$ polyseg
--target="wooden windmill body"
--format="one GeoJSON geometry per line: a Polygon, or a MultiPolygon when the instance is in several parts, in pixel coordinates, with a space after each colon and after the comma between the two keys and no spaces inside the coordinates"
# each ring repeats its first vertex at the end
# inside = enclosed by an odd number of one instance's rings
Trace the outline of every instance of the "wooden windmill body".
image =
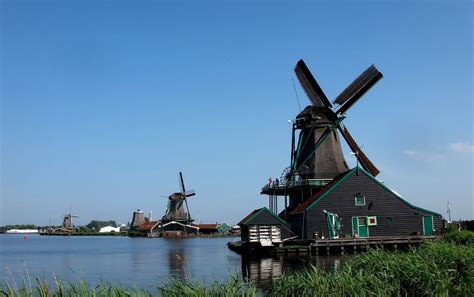
{"type": "Polygon", "coordinates": [[[168,205],[165,214],[162,219],[162,223],[165,224],[168,222],[174,221],[182,223],[186,225],[190,225],[193,221],[189,211],[189,207],[187,202],[187,198],[195,195],[194,190],[186,191],[183,177],[182,172],[179,172],[180,192],[176,192],[169,195],[168,200],[168,205]]]}

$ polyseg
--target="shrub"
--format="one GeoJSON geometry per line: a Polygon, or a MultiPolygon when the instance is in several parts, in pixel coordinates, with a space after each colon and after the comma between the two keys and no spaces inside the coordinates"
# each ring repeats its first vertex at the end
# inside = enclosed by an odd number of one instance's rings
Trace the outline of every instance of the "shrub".
{"type": "Polygon", "coordinates": [[[453,231],[448,233],[444,235],[443,239],[444,241],[456,244],[465,245],[473,245],[474,243],[474,232],[465,230],[460,230],[462,231],[453,231]]]}

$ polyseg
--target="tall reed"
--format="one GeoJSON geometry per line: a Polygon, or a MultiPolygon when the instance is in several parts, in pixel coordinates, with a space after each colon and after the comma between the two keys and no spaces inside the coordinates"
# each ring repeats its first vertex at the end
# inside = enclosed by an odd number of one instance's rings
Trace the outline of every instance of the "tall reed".
{"type": "Polygon", "coordinates": [[[366,253],[355,256],[348,260],[342,268],[333,273],[327,273],[316,267],[313,267],[281,277],[275,282],[273,287],[267,294],[273,296],[324,296],[328,295],[335,296],[474,296],[474,247],[457,245],[441,242],[426,244],[419,248],[404,252],[389,252],[381,250],[371,250],[366,253]]]}

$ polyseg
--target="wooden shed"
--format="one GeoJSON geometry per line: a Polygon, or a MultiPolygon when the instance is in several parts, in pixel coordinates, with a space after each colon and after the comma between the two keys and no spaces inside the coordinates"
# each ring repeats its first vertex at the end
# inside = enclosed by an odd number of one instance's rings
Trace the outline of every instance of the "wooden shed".
{"type": "Polygon", "coordinates": [[[289,237],[290,232],[287,227],[287,223],[281,218],[272,213],[268,208],[264,207],[255,210],[248,215],[238,224],[241,228],[241,238],[243,242],[252,243],[259,243],[263,246],[271,246],[282,242],[285,238],[289,237]]]}
{"type": "Polygon", "coordinates": [[[333,228],[340,227],[337,233],[342,237],[372,237],[385,236],[434,235],[442,229],[442,216],[435,212],[413,205],[359,166],[335,177],[332,181],[320,189],[320,191],[304,201],[295,208],[291,209],[287,215],[287,220],[292,231],[299,235],[300,239],[329,238],[335,234],[333,228]]]}

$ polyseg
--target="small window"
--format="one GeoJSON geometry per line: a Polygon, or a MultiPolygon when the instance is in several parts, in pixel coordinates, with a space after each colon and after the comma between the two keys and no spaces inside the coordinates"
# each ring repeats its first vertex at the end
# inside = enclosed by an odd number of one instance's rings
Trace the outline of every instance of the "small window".
{"type": "Polygon", "coordinates": [[[377,217],[375,216],[371,216],[367,217],[367,225],[370,226],[376,226],[377,224],[377,217]]]}
{"type": "Polygon", "coordinates": [[[388,224],[393,224],[394,222],[394,218],[392,217],[387,217],[387,220],[388,224]]]}
{"type": "Polygon", "coordinates": [[[365,204],[365,196],[360,195],[356,195],[355,198],[355,205],[358,206],[364,206],[365,204]]]}
{"type": "Polygon", "coordinates": [[[358,223],[360,227],[361,225],[364,226],[366,225],[366,217],[358,217],[358,223]]]}

